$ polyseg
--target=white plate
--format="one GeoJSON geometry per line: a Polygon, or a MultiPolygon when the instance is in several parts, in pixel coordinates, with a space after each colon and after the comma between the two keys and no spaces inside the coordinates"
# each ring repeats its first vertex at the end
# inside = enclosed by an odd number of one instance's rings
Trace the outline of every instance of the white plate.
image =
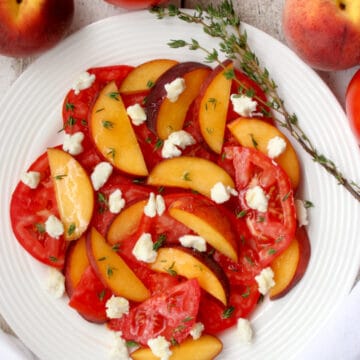
{"type": "MultiPolygon", "coordinates": [[[[150,59],[163,57],[201,61],[204,54],[183,49],[173,50],[166,45],[170,39],[195,37],[209,49],[216,43],[207,37],[199,27],[171,19],[160,21],[146,11],[126,14],[106,19],[84,28],[38,59],[16,82],[2,100],[0,107],[0,152],[1,156],[0,173],[1,192],[0,229],[0,305],[1,313],[25,344],[42,359],[107,359],[112,337],[105,327],[88,323],[67,306],[67,299],[53,300],[44,289],[45,268],[25,253],[17,243],[10,228],[8,210],[10,196],[21,174],[46,147],[60,142],[62,137],[56,133],[61,127],[61,107],[64,96],[79,73],[88,67],[121,63],[135,65],[150,59]]],[[[231,330],[223,334],[224,350],[218,359],[290,359],[295,357],[327,320],[340,300],[349,292],[359,267],[360,253],[358,234],[359,204],[302,150],[294,143],[303,164],[303,196],[315,204],[309,215],[311,223],[309,230],[312,247],[312,256],[306,276],[288,296],[275,302],[265,301],[252,317],[255,339],[251,346],[244,346],[237,341],[235,332],[231,330]]],[[[333,95],[315,73],[300,61],[288,48],[257,29],[246,26],[250,42],[276,81],[290,111],[297,113],[302,127],[320,151],[333,159],[349,178],[355,179],[359,172],[360,157],[343,112],[333,95]]]]}

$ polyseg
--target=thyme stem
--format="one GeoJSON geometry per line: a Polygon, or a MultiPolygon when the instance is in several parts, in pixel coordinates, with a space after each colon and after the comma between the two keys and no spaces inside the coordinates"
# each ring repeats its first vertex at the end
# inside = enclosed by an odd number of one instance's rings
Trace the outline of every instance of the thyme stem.
{"type": "MultiPolygon", "coordinates": [[[[262,67],[259,60],[248,44],[246,32],[241,32],[240,27],[241,23],[240,18],[236,14],[231,0],[225,0],[217,6],[209,5],[205,7],[197,6],[194,13],[190,14],[181,10],[172,4],[167,7],[154,7],[151,11],[157,14],[157,18],[161,19],[167,16],[174,17],[186,22],[200,25],[207,34],[213,37],[220,39],[219,49],[227,58],[238,62],[242,71],[259,85],[267,96],[268,100],[265,104],[263,100],[256,96],[253,97],[263,105],[272,109],[273,111],[270,115],[279,126],[287,129],[291,135],[312,158],[315,162],[319,163],[326,171],[337,179],[338,183],[344,187],[356,200],[360,201],[360,186],[353,181],[347,179],[338,168],[335,163],[324,155],[319,153],[309,138],[299,125],[297,115],[289,113],[283,101],[278,94],[276,82],[271,78],[267,69],[262,67]]],[[[189,42],[180,40],[170,40],[169,46],[175,48],[186,47],[192,50],[199,50],[205,53],[205,62],[212,63],[223,64],[216,49],[209,50],[201,45],[197,40],[193,39],[189,42]]],[[[239,87],[248,90],[247,86],[234,77],[234,81],[238,81],[239,87]]]]}

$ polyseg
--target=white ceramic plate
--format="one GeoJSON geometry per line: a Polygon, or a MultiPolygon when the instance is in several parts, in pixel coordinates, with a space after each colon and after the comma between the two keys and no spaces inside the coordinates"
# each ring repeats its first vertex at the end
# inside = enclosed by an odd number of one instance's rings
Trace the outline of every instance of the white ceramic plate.
{"type": "MultiPolygon", "coordinates": [[[[89,67],[122,63],[135,65],[150,59],[163,57],[202,61],[203,54],[192,51],[170,49],[166,44],[170,39],[195,38],[210,49],[216,42],[207,37],[199,27],[172,19],[158,20],[146,11],[112,17],[86,27],[37,60],[16,82],[2,100],[0,107],[0,155],[1,208],[0,213],[0,311],[17,334],[32,351],[42,359],[98,359],[107,359],[112,339],[110,332],[105,327],[88,323],[67,306],[67,299],[55,300],[44,290],[45,268],[26,254],[17,243],[10,228],[8,210],[10,196],[21,174],[46,147],[63,141],[57,132],[61,127],[61,108],[63,97],[79,73],[89,67]]],[[[358,235],[359,204],[294,143],[303,164],[303,196],[316,205],[311,211],[309,231],[312,247],[312,256],[306,276],[286,298],[273,302],[265,301],[251,318],[256,336],[252,345],[244,346],[237,341],[235,332],[231,330],[223,334],[224,350],[218,359],[293,359],[321,328],[338,303],[349,291],[359,268],[360,250],[358,235]]],[[[314,72],[305,65],[287,48],[269,36],[254,28],[246,26],[250,42],[276,81],[290,111],[297,113],[302,127],[320,150],[335,161],[348,177],[355,179],[359,172],[356,168],[360,162],[359,152],[348,127],[344,113],[329,90],[314,72]]]]}

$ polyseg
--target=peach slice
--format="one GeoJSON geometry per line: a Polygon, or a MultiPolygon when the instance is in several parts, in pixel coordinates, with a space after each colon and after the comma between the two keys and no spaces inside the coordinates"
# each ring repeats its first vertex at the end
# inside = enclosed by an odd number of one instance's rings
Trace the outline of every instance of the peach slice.
{"type": "Polygon", "coordinates": [[[119,93],[129,93],[147,90],[152,87],[161,75],[179,62],[169,59],[154,59],[141,64],[132,70],[122,82],[119,88],[119,93]]]}
{"type": "Polygon", "coordinates": [[[70,298],[75,288],[79,282],[83,273],[89,265],[89,261],[87,256],[86,243],[86,235],[82,235],[78,240],[71,243],[67,251],[66,261],[64,270],[65,280],[65,285],[66,291],[69,297],[70,298]]]}
{"type": "Polygon", "coordinates": [[[157,164],[152,170],[148,177],[147,181],[148,185],[178,187],[186,189],[191,189],[200,193],[210,198],[212,187],[218,182],[220,182],[227,186],[234,188],[234,182],[230,175],[222,168],[211,161],[202,158],[194,157],[181,156],[174,158],[165,160],[157,164]]]}
{"type": "Polygon", "coordinates": [[[274,300],[282,297],[288,293],[303,277],[307,268],[310,259],[311,251],[310,242],[305,227],[301,227],[297,229],[296,236],[288,248],[271,263],[271,268],[273,269],[274,273],[275,286],[269,291],[270,299],[274,300]]]}
{"type": "Polygon", "coordinates": [[[87,229],[92,216],[94,205],[94,193],[90,178],[79,162],[68,153],[56,148],[47,149],[48,160],[49,159],[50,170],[54,185],[57,203],[61,220],[64,226],[64,238],[68,241],[78,239],[87,229]]]}
{"type": "Polygon", "coordinates": [[[172,132],[182,130],[186,115],[191,104],[199,93],[201,85],[211,70],[207,65],[195,62],[182,62],[172,67],[161,76],[151,90],[146,100],[146,110],[149,129],[150,128],[157,134],[159,138],[165,140],[172,132]],[[177,78],[184,78],[186,87],[176,102],[171,102],[166,96],[165,85],[171,82],[177,78]]]}
{"type": "Polygon", "coordinates": [[[238,260],[236,238],[230,222],[227,217],[225,217],[218,207],[211,203],[192,196],[184,197],[174,201],[170,206],[168,210],[171,216],[188,227],[202,237],[212,246],[220,252],[227,256],[235,262],[238,260]]]}
{"type": "Polygon", "coordinates": [[[229,285],[227,277],[220,266],[207,255],[186,248],[178,247],[163,247],[158,250],[158,255],[156,261],[150,265],[151,269],[161,272],[165,272],[176,275],[181,275],[188,279],[197,279],[201,288],[202,288],[220,301],[225,305],[227,304],[229,295],[229,285]]]}
{"type": "MultiPolygon", "coordinates": [[[[202,335],[199,339],[195,340],[190,338],[178,345],[170,347],[172,354],[170,357],[170,360],[210,360],[215,358],[222,350],[223,345],[221,341],[216,337],[211,335],[202,335]]],[[[158,360],[159,358],[155,356],[152,352],[150,348],[141,348],[131,353],[131,358],[134,360],[158,360]]]]}
{"type": "Polygon", "coordinates": [[[229,130],[241,145],[248,147],[255,147],[263,153],[267,154],[267,145],[270,139],[278,136],[284,139],[286,143],[286,149],[280,156],[274,159],[285,171],[290,178],[293,187],[296,189],[300,180],[300,164],[296,153],[292,145],[285,135],[278,129],[274,126],[262,120],[255,118],[239,118],[228,124],[229,130]]]}
{"type": "Polygon", "coordinates": [[[231,90],[232,80],[225,76],[225,74],[233,69],[233,62],[229,60],[217,66],[210,74],[203,84],[198,98],[196,101],[197,117],[202,135],[209,147],[216,153],[220,154],[222,149],[229,102],[229,98],[231,90]]]}
{"type": "Polygon", "coordinates": [[[140,302],[150,297],[150,292],[120,256],[112,249],[111,245],[107,244],[105,240],[100,233],[98,233],[96,229],[92,228],[87,237],[87,252],[90,263],[105,286],[111,290],[116,295],[121,296],[133,301],[140,302]]]}
{"type": "Polygon", "coordinates": [[[115,82],[111,82],[102,89],[93,107],[90,117],[90,133],[96,147],[105,158],[118,169],[132,175],[142,176],[146,176],[148,172],[143,155],[124,105],[115,82]]]}
{"type": "Polygon", "coordinates": [[[144,207],[148,201],[146,200],[135,202],[135,203],[126,208],[114,219],[109,228],[107,235],[107,242],[112,245],[113,245],[122,241],[131,235],[135,234],[138,228],[138,226],[144,213],[144,207]]]}

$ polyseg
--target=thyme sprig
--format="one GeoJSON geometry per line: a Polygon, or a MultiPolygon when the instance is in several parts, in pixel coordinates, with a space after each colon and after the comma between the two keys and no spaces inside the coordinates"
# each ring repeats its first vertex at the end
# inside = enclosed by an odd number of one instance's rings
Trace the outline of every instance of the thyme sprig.
{"type": "MultiPolygon", "coordinates": [[[[333,161],[323,154],[319,152],[300,126],[296,114],[288,112],[283,100],[278,94],[276,82],[272,79],[268,70],[262,66],[258,58],[249,45],[246,31],[241,30],[241,20],[234,10],[232,0],[224,0],[218,6],[210,5],[203,7],[198,5],[193,13],[186,12],[173,5],[166,7],[154,7],[151,11],[155,13],[159,19],[169,16],[177,18],[188,23],[200,24],[205,33],[220,40],[219,49],[214,48],[210,50],[204,47],[195,39],[188,41],[180,39],[170,41],[168,45],[173,48],[179,48],[186,47],[190,50],[199,50],[204,52],[205,56],[204,61],[208,63],[216,63],[225,68],[219,56],[219,50],[226,58],[237,62],[244,73],[258,84],[267,96],[269,101],[265,102],[254,94],[254,98],[263,105],[273,110],[268,116],[272,117],[279,126],[285,128],[307,153],[329,173],[337,179],[338,183],[348,190],[355,199],[360,201],[360,185],[353,181],[346,178],[333,161]]],[[[232,76],[239,86],[239,91],[245,90],[248,95],[251,90],[234,76],[228,73],[227,76],[232,76]]]]}

